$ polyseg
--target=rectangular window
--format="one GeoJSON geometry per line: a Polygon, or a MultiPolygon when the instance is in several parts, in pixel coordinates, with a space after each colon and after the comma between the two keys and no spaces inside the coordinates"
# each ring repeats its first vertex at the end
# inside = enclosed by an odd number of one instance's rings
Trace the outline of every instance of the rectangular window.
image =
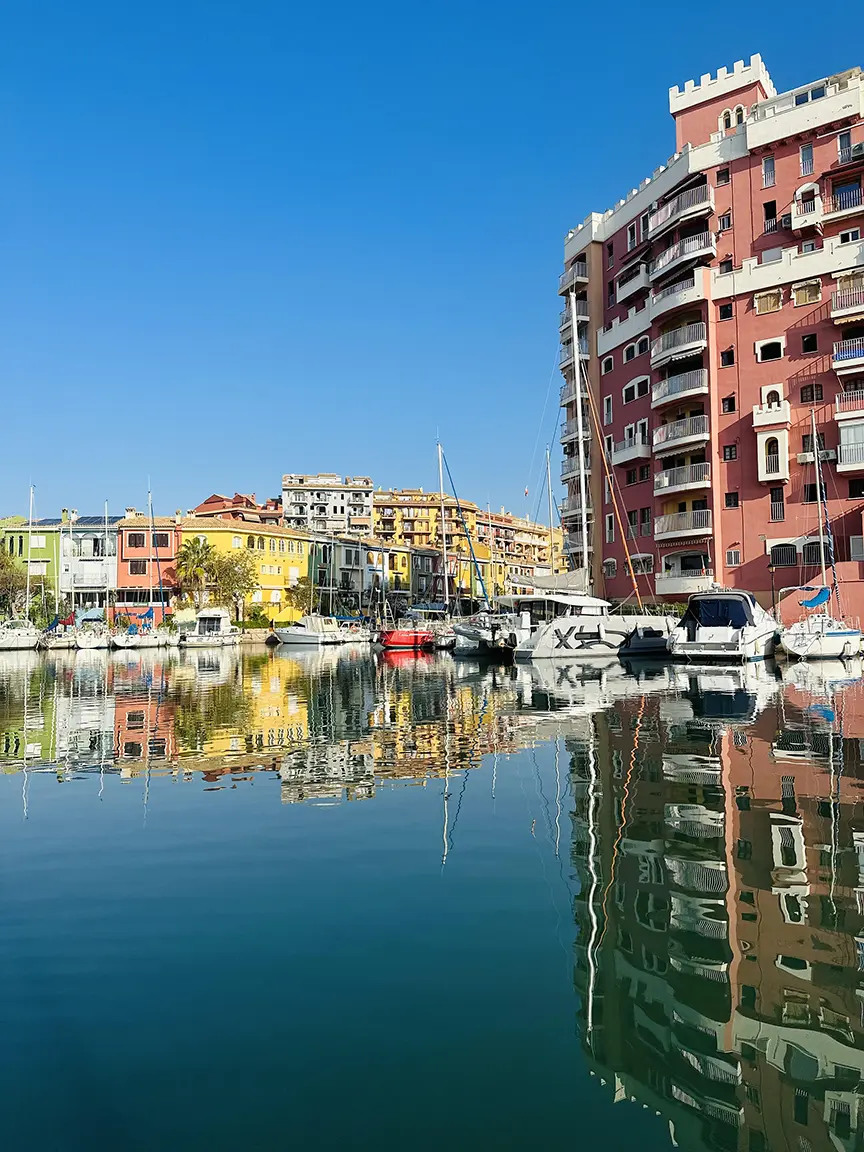
{"type": "Polygon", "coordinates": [[[641,235],[643,239],[647,238],[649,230],[649,213],[645,212],[642,216],[640,221],[641,235]]]}
{"type": "Polygon", "coordinates": [[[128,546],[131,548],[141,548],[145,547],[145,533],[141,532],[133,532],[128,534],[128,546]]]}
{"type": "Polygon", "coordinates": [[[841,244],[856,242],[860,239],[860,228],[856,228],[840,232],[839,239],[841,244]]]}
{"type": "Polygon", "coordinates": [[[730,257],[719,261],[719,274],[727,274],[733,272],[733,261],[730,257]]]}
{"type": "Polygon", "coordinates": [[[764,341],[759,343],[756,350],[757,354],[757,361],[761,363],[778,360],[782,358],[783,354],[783,346],[782,341],[778,340],[774,341],[764,341]]]}
{"type": "Polygon", "coordinates": [[[44,549],[46,545],[46,537],[43,535],[32,535],[30,541],[30,549],[44,549]]]}
{"type": "Polygon", "coordinates": [[[612,396],[605,396],[603,399],[603,421],[604,425],[610,425],[613,419],[612,410],[612,396]]]}
{"type": "Polygon", "coordinates": [[[608,458],[611,458],[614,443],[612,435],[607,435],[604,440],[605,452],[608,458]]]}
{"type": "Polygon", "coordinates": [[[723,445],[723,460],[727,462],[737,460],[737,444],[723,445]]]}
{"type": "Polygon", "coordinates": [[[607,303],[610,307],[615,304],[616,297],[615,290],[615,285],[614,281],[610,280],[607,286],[607,303]]]}
{"type": "Polygon", "coordinates": [[[719,320],[729,320],[733,319],[734,311],[732,302],[728,302],[719,304],[719,320]]]}
{"type": "Polygon", "coordinates": [[[838,157],[840,163],[845,163],[851,160],[851,152],[852,146],[851,135],[851,131],[847,130],[839,133],[837,138],[838,146],[838,157]]]}
{"type": "Polygon", "coordinates": [[[858,478],[849,478],[849,498],[856,499],[864,499],[864,479],[858,478]]]}
{"type": "Polygon", "coordinates": [[[153,533],[153,547],[157,549],[168,549],[169,537],[168,533],[160,533],[153,533]]]}
{"type": "Polygon", "coordinates": [[[754,304],[755,310],[758,315],[779,311],[782,306],[782,291],[777,289],[756,294],[754,297],[754,304]]]}
{"type": "Polygon", "coordinates": [[[607,255],[607,267],[611,268],[614,263],[614,250],[613,243],[609,242],[606,247],[607,255]]]}
{"type": "Polygon", "coordinates": [[[810,240],[802,242],[801,249],[802,254],[806,254],[815,252],[818,250],[816,241],[810,240]]]}
{"type": "Polygon", "coordinates": [[[641,536],[651,536],[651,515],[652,511],[650,507],[644,507],[640,509],[640,532],[641,536]]]}
{"type": "Polygon", "coordinates": [[[605,537],[606,543],[610,543],[614,542],[615,536],[615,531],[614,514],[607,514],[605,520],[605,537]]]}
{"type": "Polygon", "coordinates": [[[761,253],[760,264],[765,265],[782,261],[783,255],[783,250],[781,246],[777,248],[766,249],[761,253]]]}
{"type": "Polygon", "coordinates": [[[642,482],[647,481],[650,477],[650,465],[640,465],[639,470],[639,481],[642,482]]]}
{"type": "Polygon", "coordinates": [[[726,553],[726,567],[733,567],[741,565],[741,553],[739,549],[729,549],[726,553]]]}
{"type": "Polygon", "coordinates": [[[729,168],[722,168],[717,171],[716,184],[719,186],[729,185],[730,181],[730,172],[729,168]]]}
{"type": "Polygon", "coordinates": [[[724,213],[719,215],[718,220],[718,230],[721,232],[731,230],[732,222],[732,218],[731,213],[724,213]]]}
{"type": "Polygon", "coordinates": [[[733,395],[722,398],[721,405],[721,409],[724,414],[734,413],[736,410],[736,397],[733,395]]]}
{"type": "Polygon", "coordinates": [[[720,367],[733,366],[735,362],[733,347],[728,349],[721,350],[720,355],[720,367]]]}
{"type": "Polygon", "coordinates": [[[775,183],[775,160],[774,155],[763,157],[762,164],[762,182],[764,188],[773,187],[775,183]]]}
{"type": "Polygon", "coordinates": [[[635,222],[628,225],[627,236],[627,249],[629,251],[636,247],[637,241],[637,228],[635,222]]]}
{"type": "Polygon", "coordinates": [[[798,285],[794,285],[792,290],[793,294],[794,306],[797,307],[819,302],[821,299],[821,281],[815,280],[798,285]]]}
{"type": "MultiPolygon", "coordinates": [[[[805,483],[803,486],[803,503],[817,503],[817,483],[805,483]]],[[[823,482],[823,499],[825,499],[826,495],[823,482]]]]}
{"type": "Polygon", "coordinates": [[[628,485],[637,484],[637,469],[628,469],[625,474],[625,483],[628,485]]]}
{"type": "Polygon", "coordinates": [[[823,400],[823,387],[821,383],[817,383],[810,385],[805,385],[801,387],[800,396],[801,403],[806,404],[823,400]]]}
{"type": "Polygon", "coordinates": [[[129,563],[129,569],[130,575],[145,575],[147,571],[147,560],[131,560],[129,563]]]}
{"type": "Polygon", "coordinates": [[[727,492],[725,495],[725,507],[728,509],[735,509],[739,507],[739,492],[727,492]]]}
{"type": "MultiPolygon", "coordinates": [[[[808,453],[813,451],[813,441],[811,433],[802,435],[802,452],[808,453]]],[[[820,451],[823,451],[825,446],[824,441],[824,433],[817,431],[817,442],[820,451]]]]}
{"type": "Polygon", "coordinates": [[[818,339],[817,334],[813,333],[802,335],[802,353],[816,353],[818,350],[818,339]]]}
{"type": "Polygon", "coordinates": [[[800,176],[812,175],[814,166],[813,157],[813,144],[805,144],[800,147],[800,176]]]}

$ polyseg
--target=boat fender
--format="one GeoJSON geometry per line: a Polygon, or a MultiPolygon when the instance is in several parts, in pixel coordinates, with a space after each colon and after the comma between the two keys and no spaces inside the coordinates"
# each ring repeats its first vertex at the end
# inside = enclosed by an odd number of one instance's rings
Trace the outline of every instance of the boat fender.
{"type": "Polygon", "coordinates": [[[515,649],[517,646],[518,641],[515,633],[511,632],[508,639],[509,646],[515,649]]]}
{"type": "Polygon", "coordinates": [[[843,654],[844,658],[850,658],[853,654],[853,646],[848,640],[844,645],[843,650],[843,654]]]}
{"type": "Polygon", "coordinates": [[[598,639],[600,643],[605,643],[606,639],[606,631],[605,626],[602,621],[598,623],[598,639]]]}

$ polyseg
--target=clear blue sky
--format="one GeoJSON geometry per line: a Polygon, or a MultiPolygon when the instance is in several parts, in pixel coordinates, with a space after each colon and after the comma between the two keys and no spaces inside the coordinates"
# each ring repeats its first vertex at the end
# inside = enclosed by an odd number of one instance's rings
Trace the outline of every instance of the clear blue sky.
{"type": "MultiPolygon", "coordinates": [[[[798,36],[807,8],[748,8],[725,20],[717,10],[663,5],[450,0],[422,5],[373,0],[366,4],[149,0],[147,4],[12,2],[4,6],[0,70],[3,226],[0,247],[0,361],[3,434],[0,515],[25,510],[30,479],[37,487],[37,513],[55,516],[62,504],[87,512],[144,503],[150,473],[158,512],[190,507],[213,491],[277,494],[283,471],[370,473],[377,485],[436,486],[435,441],[439,429],[461,495],[521,512],[537,503],[540,457],[557,424],[557,278],[566,228],[611,205],[674,151],[667,87],[760,50],[781,89],[864,61],[848,36],[798,36]]],[[[831,28],[852,27],[858,4],[832,8],[831,28]]],[[[553,475],[559,472],[560,446],[553,440],[553,475]]]]}

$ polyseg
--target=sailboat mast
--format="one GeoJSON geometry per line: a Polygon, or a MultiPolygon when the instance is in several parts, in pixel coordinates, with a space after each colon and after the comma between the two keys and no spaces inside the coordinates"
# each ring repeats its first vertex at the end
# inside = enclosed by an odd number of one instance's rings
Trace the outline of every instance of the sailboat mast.
{"type": "Polygon", "coordinates": [[[443,476],[442,447],[439,440],[437,444],[440,503],[441,539],[445,611],[449,612],[449,591],[448,566],[446,534],[445,503],[443,476]]]}
{"type": "Polygon", "coordinates": [[[574,374],[576,406],[578,466],[582,547],[582,568],[589,569],[588,546],[587,495],[584,455],[584,439],[582,396],[582,361],[579,352],[578,332],[576,322],[576,302],[575,291],[570,291],[570,313],[574,350],[574,374]]]}
{"type": "Polygon", "coordinates": [[[25,610],[24,614],[25,618],[29,620],[31,579],[32,530],[33,524],[34,489],[31,483],[29,491],[28,534],[27,570],[26,579],[25,610]]]}
{"type": "Polygon", "coordinates": [[[554,535],[553,502],[551,475],[550,454],[550,450],[547,445],[546,452],[546,467],[547,489],[549,521],[549,539],[550,551],[549,555],[550,569],[550,576],[554,574],[554,535]]]}
{"type": "Polygon", "coordinates": [[[104,548],[105,574],[106,583],[105,586],[105,604],[104,613],[106,626],[109,622],[109,586],[110,580],[108,554],[108,502],[106,498],[104,506],[104,548]]]}
{"type": "Polygon", "coordinates": [[[149,554],[148,565],[149,593],[148,608],[153,608],[153,582],[152,578],[153,568],[153,555],[154,525],[152,503],[152,493],[148,487],[148,515],[149,537],[149,554]]]}
{"type": "Polygon", "coordinates": [[[493,592],[493,598],[495,595],[495,579],[494,556],[494,549],[493,530],[491,516],[491,502],[487,502],[487,518],[489,539],[490,561],[490,581],[493,592]]]}
{"type": "Polygon", "coordinates": [[[821,472],[819,460],[819,448],[817,436],[815,417],[815,409],[811,407],[811,430],[817,486],[819,529],[819,542],[820,562],[823,587],[827,585],[823,515],[823,498],[821,472]]]}

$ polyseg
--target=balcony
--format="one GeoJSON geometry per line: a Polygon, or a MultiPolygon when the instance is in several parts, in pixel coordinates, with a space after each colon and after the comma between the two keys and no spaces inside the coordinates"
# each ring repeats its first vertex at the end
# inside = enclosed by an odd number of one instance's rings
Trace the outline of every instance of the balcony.
{"type": "Polygon", "coordinates": [[[587,261],[577,261],[559,277],[559,295],[567,292],[577,283],[588,283],[587,261]]]}
{"type": "Polygon", "coordinates": [[[667,229],[686,219],[702,216],[710,216],[714,211],[714,187],[706,184],[685,191],[661,206],[649,215],[648,226],[648,236],[653,239],[667,229]]]}
{"type": "Polygon", "coordinates": [[[703,322],[696,322],[679,327],[664,333],[652,342],[651,351],[651,368],[655,369],[673,359],[697,354],[707,348],[707,325],[703,322]]]}
{"type": "Polygon", "coordinates": [[[792,218],[791,222],[793,231],[801,231],[818,227],[821,231],[823,216],[823,205],[821,197],[817,195],[809,197],[802,197],[794,202],[791,214],[792,218]]]}
{"type": "Polygon", "coordinates": [[[779,425],[789,425],[791,421],[791,410],[789,401],[784,399],[777,403],[758,405],[753,405],[753,428],[757,429],[779,425]]]}
{"type": "Polygon", "coordinates": [[[838,473],[845,472],[857,472],[864,471],[864,442],[858,443],[839,444],[837,451],[837,460],[836,469],[838,473]]]}
{"type": "MultiPolygon", "coordinates": [[[[563,499],[560,506],[561,513],[563,518],[581,518],[582,512],[582,504],[579,496],[574,496],[563,499]]],[[[588,495],[587,514],[590,518],[593,514],[593,508],[588,495]]]]}
{"type": "Polygon", "coordinates": [[[650,459],[651,449],[647,434],[644,435],[631,437],[614,444],[612,452],[612,463],[617,465],[640,459],[650,459]]]}
{"type": "Polygon", "coordinates": [[[660,516],[655,519],[655,528],[654,535],[656,540],[669,539],[712,534],[712,513],[710,509],[674,513],[660,516]]]}
{"type": "Polygon", "coordinates": [[[839,421],[846,419],[864,419],[864,391],[856,390],[840,393],[835,398],[835,419],[839,421]]]}
{"type": "Polygon", "coordinates": [[[772,501],[770,504],[770,522],[781,522],[785,520],[785,501],[772,501]]]}
{"type": "Polygon", "coordinates": [[[843,320],[859,316],[864,317],[864,286],[832,292],[831,315],[832,320],[843,320]]]}
{"type": "Polygon", "coordinates": [[[704,443],[708,441],[710,435],[709,428],[709,418],[705,415],[700,415],[693,417],[685,418],[663,425],[655,429],[653,435],[653,447],[656,455],[677,453],[685,444],[704,443]]]}
{"type": "MultiPolygon", "coordinates": [[[[560,438],[562,444],[579,438],[578,421],[574,418],[563,423],[560,438]]],[[[591,439],[591,428],[587,411],[583,413],[582,440],[586,441],[591,439]]]]}
{"type": "Polygon", "coordinates": [[[579,473],[579,459],[577,454],[573,456],[565,456],[562,462],[560,477],[562,483],[566,483],[573,479],[577,478],[579,473]]]}
{"type": "Polygon", "coordinates": [[[559,367],[562,368],[573,362],[574,354],[574,347],[578,347],[581,358],[586,359],[589,357],[588,344],[587,340],[581,340],[576,346],[572,343],[567,343],[561,346],[559,356],[559,367]]]}
{"type": "Polygon", "coordinates": [[[653,386],[651,403],[652,409],[664,404],[689,397],[708,393],[709,389],[707,369],[697,369],[669,377],[653,386]]]}
{"type": "MultiPolygon", "coordinates": [[[[575,300],[575,314],[577,322],[588,320],[588,302],[585,300],[575,300]]],[[[559,318],[559,328],[563,329],[571,325],[570,307],[565,307],[561,312],[559,318]]]]}
{"type": "Polygon", "coordinates": [[[713,233],[707,232],[682,239],[658,255],[651,265],[650,275],[652,280],[660,275],[669,273],[676,267],[689,261],[693,261],[707,257],[712,258],[716,256],[716,240],[713,233]]]}
{"type": "Polygon", "coordinates": [[[616,291],[616,302],[620,304],[642,290],[647,290],[650,286],[650,280],[647,265],[641,264],[636,271],[630,274],[627,279],[618,281],[616,291]]]}
{"type": "Polygon", "coordinates": [[[652,320],[679,307],[698,305],[708,298],[708,292],[705,276],[701,269],[694,269],[691,273],[653,293],[650,299],[650,313],[652,320]]]}
{"type": "Polygon", "coordinates": [[[856,185],[839,191],[830,196],[827,201],[828,205],[827,209],[824,213],[825,218],[837,219],[850,215],[857,215],[864,204],[861,185],[856,185]]]}
{"type": "Polygon", "coordinates": [[[844,375],[861,371],[864,366],[864,335],[836,342],[833,347],[832,366],[838,375],[844,375]]]}
{"type": "Polygon", "coordinates": [[[707,569],[702,573],[657,573],[655,577],[655,590],[657,596],[688,596],[695,593],[711,591],[714,583],[712,569],[707,569]]]}
{"type": "Polygon", "coordinates": [[[706,488],[710,486],[710,464],[706,462],[670,469],[654,474],[654,495],[659,496],[689,490],[706,488]]]}

